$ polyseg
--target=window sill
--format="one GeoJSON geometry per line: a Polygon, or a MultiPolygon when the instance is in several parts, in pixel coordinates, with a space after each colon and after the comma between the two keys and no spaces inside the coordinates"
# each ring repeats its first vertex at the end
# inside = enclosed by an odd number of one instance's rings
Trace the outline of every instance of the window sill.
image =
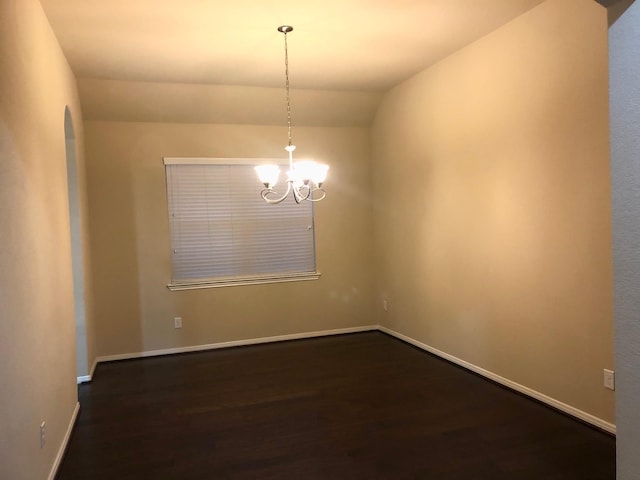
{"type": "Polygon", "coordinates": [[[311,273],[284,275],[265,276],[257,277],[231,278],[211,280],[213,279],[190,282],[177,282],[168,284],[167,287],[170,291],[175,291],[199,289],[252,285],[306,281],[319,279],[321,274],[317,272],[309,272],[311,273]]]}

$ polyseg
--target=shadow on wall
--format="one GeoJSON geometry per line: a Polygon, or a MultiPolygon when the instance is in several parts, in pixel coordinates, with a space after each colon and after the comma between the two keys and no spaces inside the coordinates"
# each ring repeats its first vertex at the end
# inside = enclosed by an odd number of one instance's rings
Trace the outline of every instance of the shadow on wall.
{"type": "Polygon", "coordinates": [[[95,320],[96,356],[100,356],[143,351],[142,328],[140,321],[139,255],[137,239],[138,235],[134,204],[135,200],[133,180],[128,173],[132,168],[127,163],[127,156],[136,151],[136,145],[92,135],[92,130],[85,125],[85,139],[88,146],[95,145],[87,151],[88,160],[87,180],[91,217],[90,226],[94,298],[95,320]]]}

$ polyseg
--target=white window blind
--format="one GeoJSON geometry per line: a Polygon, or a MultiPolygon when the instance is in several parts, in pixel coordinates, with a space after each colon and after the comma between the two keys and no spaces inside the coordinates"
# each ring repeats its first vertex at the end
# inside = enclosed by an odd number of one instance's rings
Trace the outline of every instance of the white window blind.
{"type": "Polygon", "coordinates": [[[309,201],[297,205],[293,199],[276,205],[265,204],[259,193],[265,187],[258,181],[254,168],[256,161],[229,159],[178,159],[164,158],[165,165],[169,219],[171,238],[172,277],[170,287],[176,289],[318,278],[315,262],[313,204],[309,201]]]}

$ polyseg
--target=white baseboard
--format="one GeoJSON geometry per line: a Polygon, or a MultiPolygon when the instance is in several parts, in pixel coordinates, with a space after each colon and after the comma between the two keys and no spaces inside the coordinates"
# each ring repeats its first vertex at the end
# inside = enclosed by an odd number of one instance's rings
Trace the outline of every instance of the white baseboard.
{"type": "Polygon", "coordinates": [[[93,376],[97,365],[98,361],[99,360],[95,359],[88,375],[82,376],[78,376],[77,379],[77,384],[91,382],[93,376]]]}
{"type": "Polygon", "coordinates": [[[404,341],[426,351],[496,382],[535,399],[565,413],[570,415],[610,433],[616,434],[616,425],[546,395],[496,374],[425,344],[405,335],[399,333],[383,326],[378,326],[378,330],[404,341]]]}
{"type": "Polygon", "coordinates": [[[64,437],[61,445],[57,454],[53,465],[49,475],[48,480],[54,480],[59,468],[65,453],[79,412],[80,404],[77,402],[75,407],[64,437]]]}
{"type": "Polygon", "coordinates": [[[292,334],[268,337],[264,337],[242,340],[224,342],[166,349],[140,352],[103,356],[97,358],[97,362],[104,362],[158,356],[171,354],[203,351],[241,346],[245,346],[310,338],[378,330],[378,325],[370,325],[368,326],[356,327],[292,334]]]}

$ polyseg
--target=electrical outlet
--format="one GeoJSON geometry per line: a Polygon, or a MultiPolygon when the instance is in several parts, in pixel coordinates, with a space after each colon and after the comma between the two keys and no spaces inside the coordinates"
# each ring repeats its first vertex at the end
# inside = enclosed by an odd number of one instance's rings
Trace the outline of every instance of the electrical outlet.
{"type": "Polygon", "coordinates": [[[182,328],[182,317],[174,317],[174,328],[178,329],[182,328]]]}
{"type": "Polygon", "coordinates": [[[46,441],[46,423],[47,422],[43,421],[40,426],[40,448],[44,448],[46,441]]]}
{"type": "Polygon", "coordinates": [[[388,300],[385,298],[383,298],[383,309],[384,311],[388,311],[388,300]]]}
{"type": "Polygon", "coordinates": [[[606,369],[604,369],[604,387],[605,387],[611,390],[615,390],[615,375],[614,371],[606,369]]]}

